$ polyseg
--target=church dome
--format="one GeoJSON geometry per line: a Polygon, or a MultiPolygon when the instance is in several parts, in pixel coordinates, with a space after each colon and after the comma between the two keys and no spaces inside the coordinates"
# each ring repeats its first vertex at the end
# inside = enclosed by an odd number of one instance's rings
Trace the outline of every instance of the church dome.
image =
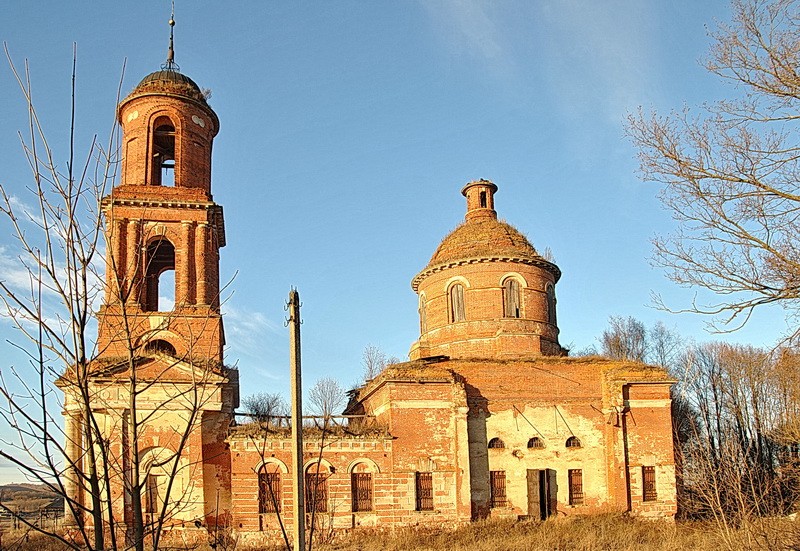
{"type": "Polygon", "coordinates": [[[171,93],[187,97],[201,102],[206,104],[206,97],[195,82],[191,78],[173,69],[169,68],[153,72],[143,78],[133,91],[131,95],[136,95],[150,93],[171,93]]]}
{"type": "Polygon", "coordinates": [[[508,223],[489,217],[467,220],[445,237],[433,255],[427,267],[429,268],[437,265],[470,258],[490,256],[506,256],[532,260],[542,258],[524,235],[508,223]]]}

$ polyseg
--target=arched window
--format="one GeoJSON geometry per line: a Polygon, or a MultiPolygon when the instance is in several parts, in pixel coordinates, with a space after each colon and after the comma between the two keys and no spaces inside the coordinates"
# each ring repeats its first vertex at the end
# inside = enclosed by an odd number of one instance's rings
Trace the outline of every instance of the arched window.
{"type": "Polygon", "coordinates": [[[490,440],[488,444],[488,448],[491,449],[501,449],[505,448],[505,444],[504,443],[500,438],[496,437],[490,440]]]}
{"type": "Polygon", "coordinates": [[[504,317],[511,318],[521,318],[520,297],[520,288],[519,283],[516,279],[509,277],[503,282],[503,295],[504,317]]]}
{"type": "Polygon", "coordinates": [[[567,440],[565,444],[565,447],[570,448],[579,448],[582,446],[580,441],[577,437],[573,436],[572,436],[567,439],[567,440]]]}
{"type": "Polygon", "coordinates": [[[351,475],[351,485],[352,511],[356,512],[373,511],[373,486],[372,473],[370,467],[365,463],[359,463],[352,468],[351,475]]]}
{"type": "Polygon", "coordinates": [[[426,300],[424,295],[420,296],[419,305],[420,329],[421,335],[427,332],[426,300]]]}
{"type": "Polygon", "coordinates": [[[153,126],[152,156],[151,167],[151,185],[174,185],[175,181],[176,156],[175,139],[176,134],[174,125],[170,119],[164,115],[156,119],[153,126]]]}
{"type": "Polygon", "coordinates": [[[175,347],[167,341],[162,339],[158,339],[147,342],[144,347],[143,350],[144,355],[165,354],[175,357],[177,355],[175,347]]]}
{"type": "Polygon", "coordinates": [[[331,472],[327,465],[323,463],[313,463],[307,467],[305,475],[305,504],[306,512],[328,512],[328,482],[331,472]]]}
{"type": "Polygon", "coordinates": [[[282,508],[281,485],[281,471],[279,465],[272,463],[266,463],[261,469],[258,474],[258,494],[259,514],[277,513],[281,512],[282,508]]]}
{"type": "Polygon", "coordinates": [[[465,321],[464,287],[461,283],[456,283],[449,288],[449,315],[451,323],[456,322],[465,321]]]}
{"type": "Polygon", "coordinates": [[[556,299],[554,285],[548,283],[546,287],[547,313],[547,321],[552,325],[557,325],[556,314],[556,299]]]}
{"type": "Polygon", "coordinates": [[[542,440],[538,437],[534,437],[530,438],[527,444],[527,448],[532,449],[539,449],[544,448],[544,444],[542,440]]]}
{"type": "Polygon", "coordinates": [[[174,285],[175,249],[171,242],[164,237],[150,243],[147,248],[146,265],[146,294],[144,304],[144,311],[159,311],[159,296],[163,295],[165,302],[174,302],[174,285]],[[171,288],[164,284],[168,279],[171,284],[171,288]],[[164,275],[166,271],[171,273],[168,275],[164,275]]]}

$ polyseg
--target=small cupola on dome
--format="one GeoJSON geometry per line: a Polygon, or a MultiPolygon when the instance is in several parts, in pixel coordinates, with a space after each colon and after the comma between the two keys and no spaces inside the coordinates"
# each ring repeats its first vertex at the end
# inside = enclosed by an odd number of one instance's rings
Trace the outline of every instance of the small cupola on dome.
{"type": "Polygon", "coordinates": [[[494,195],[497,191],[497,187],[493,182],[483,179],[470,182],[463,187],[461,193],[467,198],[467,212],[465,217],[467,221],[480,218],[486,218],[497,219],[497,214],[494,208],[494,195]]]}

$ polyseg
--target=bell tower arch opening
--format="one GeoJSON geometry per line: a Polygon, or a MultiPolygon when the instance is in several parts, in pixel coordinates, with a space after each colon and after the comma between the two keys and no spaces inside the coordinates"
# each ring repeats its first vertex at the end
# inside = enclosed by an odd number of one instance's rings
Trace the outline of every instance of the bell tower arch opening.
{"type": "Polygon", "coordinates": [[[174,186],[176,183],[175,179],[176,171],[176,131],[174,123],[168,116],[163,115],[156,118],[153,123],[152,142],[152,152],[150,178],[151,185],[174,186]]]}
{"type": "Polygon", "coordinates": [[[172,283],[171,296],[174,300],[175,280],[174,272],[175,268],[175,247],[168,239],[161,237],[153,241],[147,246],[146,257],[146,270],[145,274],[146,286],[145,299],[143,303],[143,309],[150,312],[159,311],[159,296],[170,298],[166,293],[171,290],[167,288],[168,282],[172,283]]]}

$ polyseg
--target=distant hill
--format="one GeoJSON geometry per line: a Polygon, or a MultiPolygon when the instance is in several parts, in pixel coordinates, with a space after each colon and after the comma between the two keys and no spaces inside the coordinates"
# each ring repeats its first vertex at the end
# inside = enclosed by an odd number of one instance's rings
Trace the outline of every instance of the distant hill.
{"type": "Polygon", "coordinates": [[[63,498],[52,491],[45,484],[38,484],[21,483],[15,484],[0,485],[0,503],[9,508],[20,511],[27,511],[31,512],[46,508],[54,508],[63,507],[63,498]]]}

